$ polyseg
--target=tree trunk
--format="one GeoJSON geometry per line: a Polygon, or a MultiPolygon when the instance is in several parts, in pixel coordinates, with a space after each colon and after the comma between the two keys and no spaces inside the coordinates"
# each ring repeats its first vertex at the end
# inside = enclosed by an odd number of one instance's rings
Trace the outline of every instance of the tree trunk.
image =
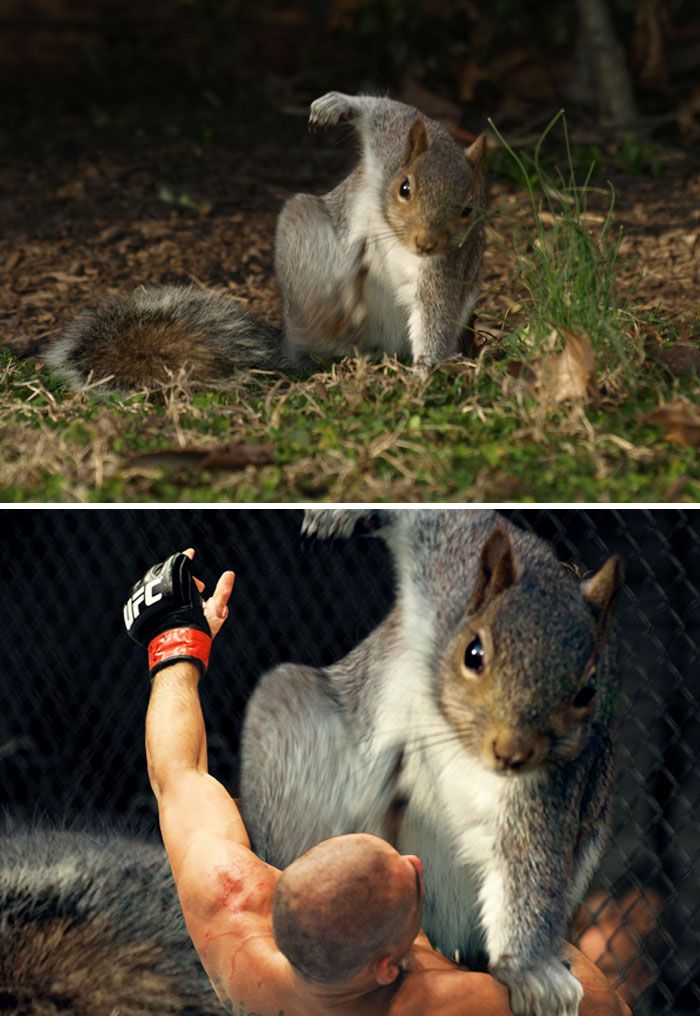
{"type": "Polygon", "coordinates": [[[639,121],[632,83],[626,64],[624,51],[617,40],[606,0],[577,0],[577,4],[580,26],[586,40],[591,62],[592,77],[597,91],[602,125],[611,129],[619,136],[636,129],[639,121]]]}

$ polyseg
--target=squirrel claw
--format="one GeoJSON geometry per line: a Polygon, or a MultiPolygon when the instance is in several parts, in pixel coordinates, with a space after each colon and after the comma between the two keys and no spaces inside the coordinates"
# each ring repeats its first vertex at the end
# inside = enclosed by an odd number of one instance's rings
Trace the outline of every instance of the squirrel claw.
{"type": "Polygon", "coordinates": [[[423,381],[427,381],[437,366],[425,357],[421,356],[414,362],[413,369],[416,375],[423,381]]]}
{"type": "Polygon", "coordinates": [[[313,101],[310,107],[308,124],[309,130],[313,131],[342,122],[352,120],[352,109],[348,101],[348,97],[338,92],[329,92],[313,101]]]}
{"type": "Polygon", "coordinates": [[[519,968],[510,957],[505,956],[489,967],[492,975],[509,989],[511,1011],[516,1016],[578,1016],[580,1002],[583,995],[583,989],[578,979],[566,969],[559,960],[544,961],[530,968],[519,968]]]}

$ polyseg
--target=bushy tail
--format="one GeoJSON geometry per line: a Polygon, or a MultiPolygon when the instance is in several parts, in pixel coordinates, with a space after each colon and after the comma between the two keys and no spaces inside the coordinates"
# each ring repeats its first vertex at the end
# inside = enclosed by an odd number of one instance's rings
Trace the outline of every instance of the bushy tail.
{"type": "Polygon", "coordinates": [[[81,388],[89,381],[104,383],[104,389],[128,390],[167,382],[182,371],[193,383],[220,380],[238,368],[283,369],[294,365],[283,355],[281,331],[262,321],[251,318],[231,300],[194,287],[139,287],[130,293],[107,298],[94,310],[85,312],[70,325],[64,334],[47,349],[45,359],[72,387],[81,388]]]}
{"type": "Polygon", "coordinates": [[[213,1016],[222,1012],[187,934],[165,855],[162,848],[122,836],[33,830],[8,832],[0,837],[0,1012],[5,1016],[153,1016],[213,1016]]]}

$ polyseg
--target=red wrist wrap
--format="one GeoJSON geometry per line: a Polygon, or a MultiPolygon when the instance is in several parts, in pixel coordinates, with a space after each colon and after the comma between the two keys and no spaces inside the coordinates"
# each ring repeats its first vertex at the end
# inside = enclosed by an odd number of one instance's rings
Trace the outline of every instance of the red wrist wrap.
{"type": "Polygon", "coordinates": [[[183,627],[168,630],[152,639],[148,647],[148,657],[149,671],[152,677],[155,670],[161,668],[164,664],[181,660],[189,660],[201,664],[203,675],[207,671],[212,640],[211,636],[197,629],[183,627]]]}

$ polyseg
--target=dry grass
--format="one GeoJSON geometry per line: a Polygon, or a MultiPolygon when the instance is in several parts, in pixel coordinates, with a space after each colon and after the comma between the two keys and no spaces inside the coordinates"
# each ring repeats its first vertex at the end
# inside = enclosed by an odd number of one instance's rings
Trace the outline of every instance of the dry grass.
{"type": "Polygon", "coordinates": [[[66,393],[40,364],[5,355],[0,362],[0,439],[4,451],[0,468],[0,496],[5,501],[284,501],[307,500],[370,501],[633,501],[696,500],[700,493],[700,474],[694,450],[670,443],[647,416],[658,404],[680,395],[697,402],[700,392],[697,380],[672,380],[655,362],[643,362],[632,385],[621,385],[615,371],[600,370],[597,405],[575,400],[552,404],[541,397],[535,371],[514,378],[511,360],[484,353],[475,363],[448,363],[424,381],[409,367],[391,359],[349,358],[311,376],[293,378],[249,371],[214,389],[196,390],[179,376],[160,390],[127,396],[66,393]],[[174,465],[131,464],[133,458],[158,449],[209,448],[228,442],[273,446],[273,463],[212,471],[174,465]]]}

